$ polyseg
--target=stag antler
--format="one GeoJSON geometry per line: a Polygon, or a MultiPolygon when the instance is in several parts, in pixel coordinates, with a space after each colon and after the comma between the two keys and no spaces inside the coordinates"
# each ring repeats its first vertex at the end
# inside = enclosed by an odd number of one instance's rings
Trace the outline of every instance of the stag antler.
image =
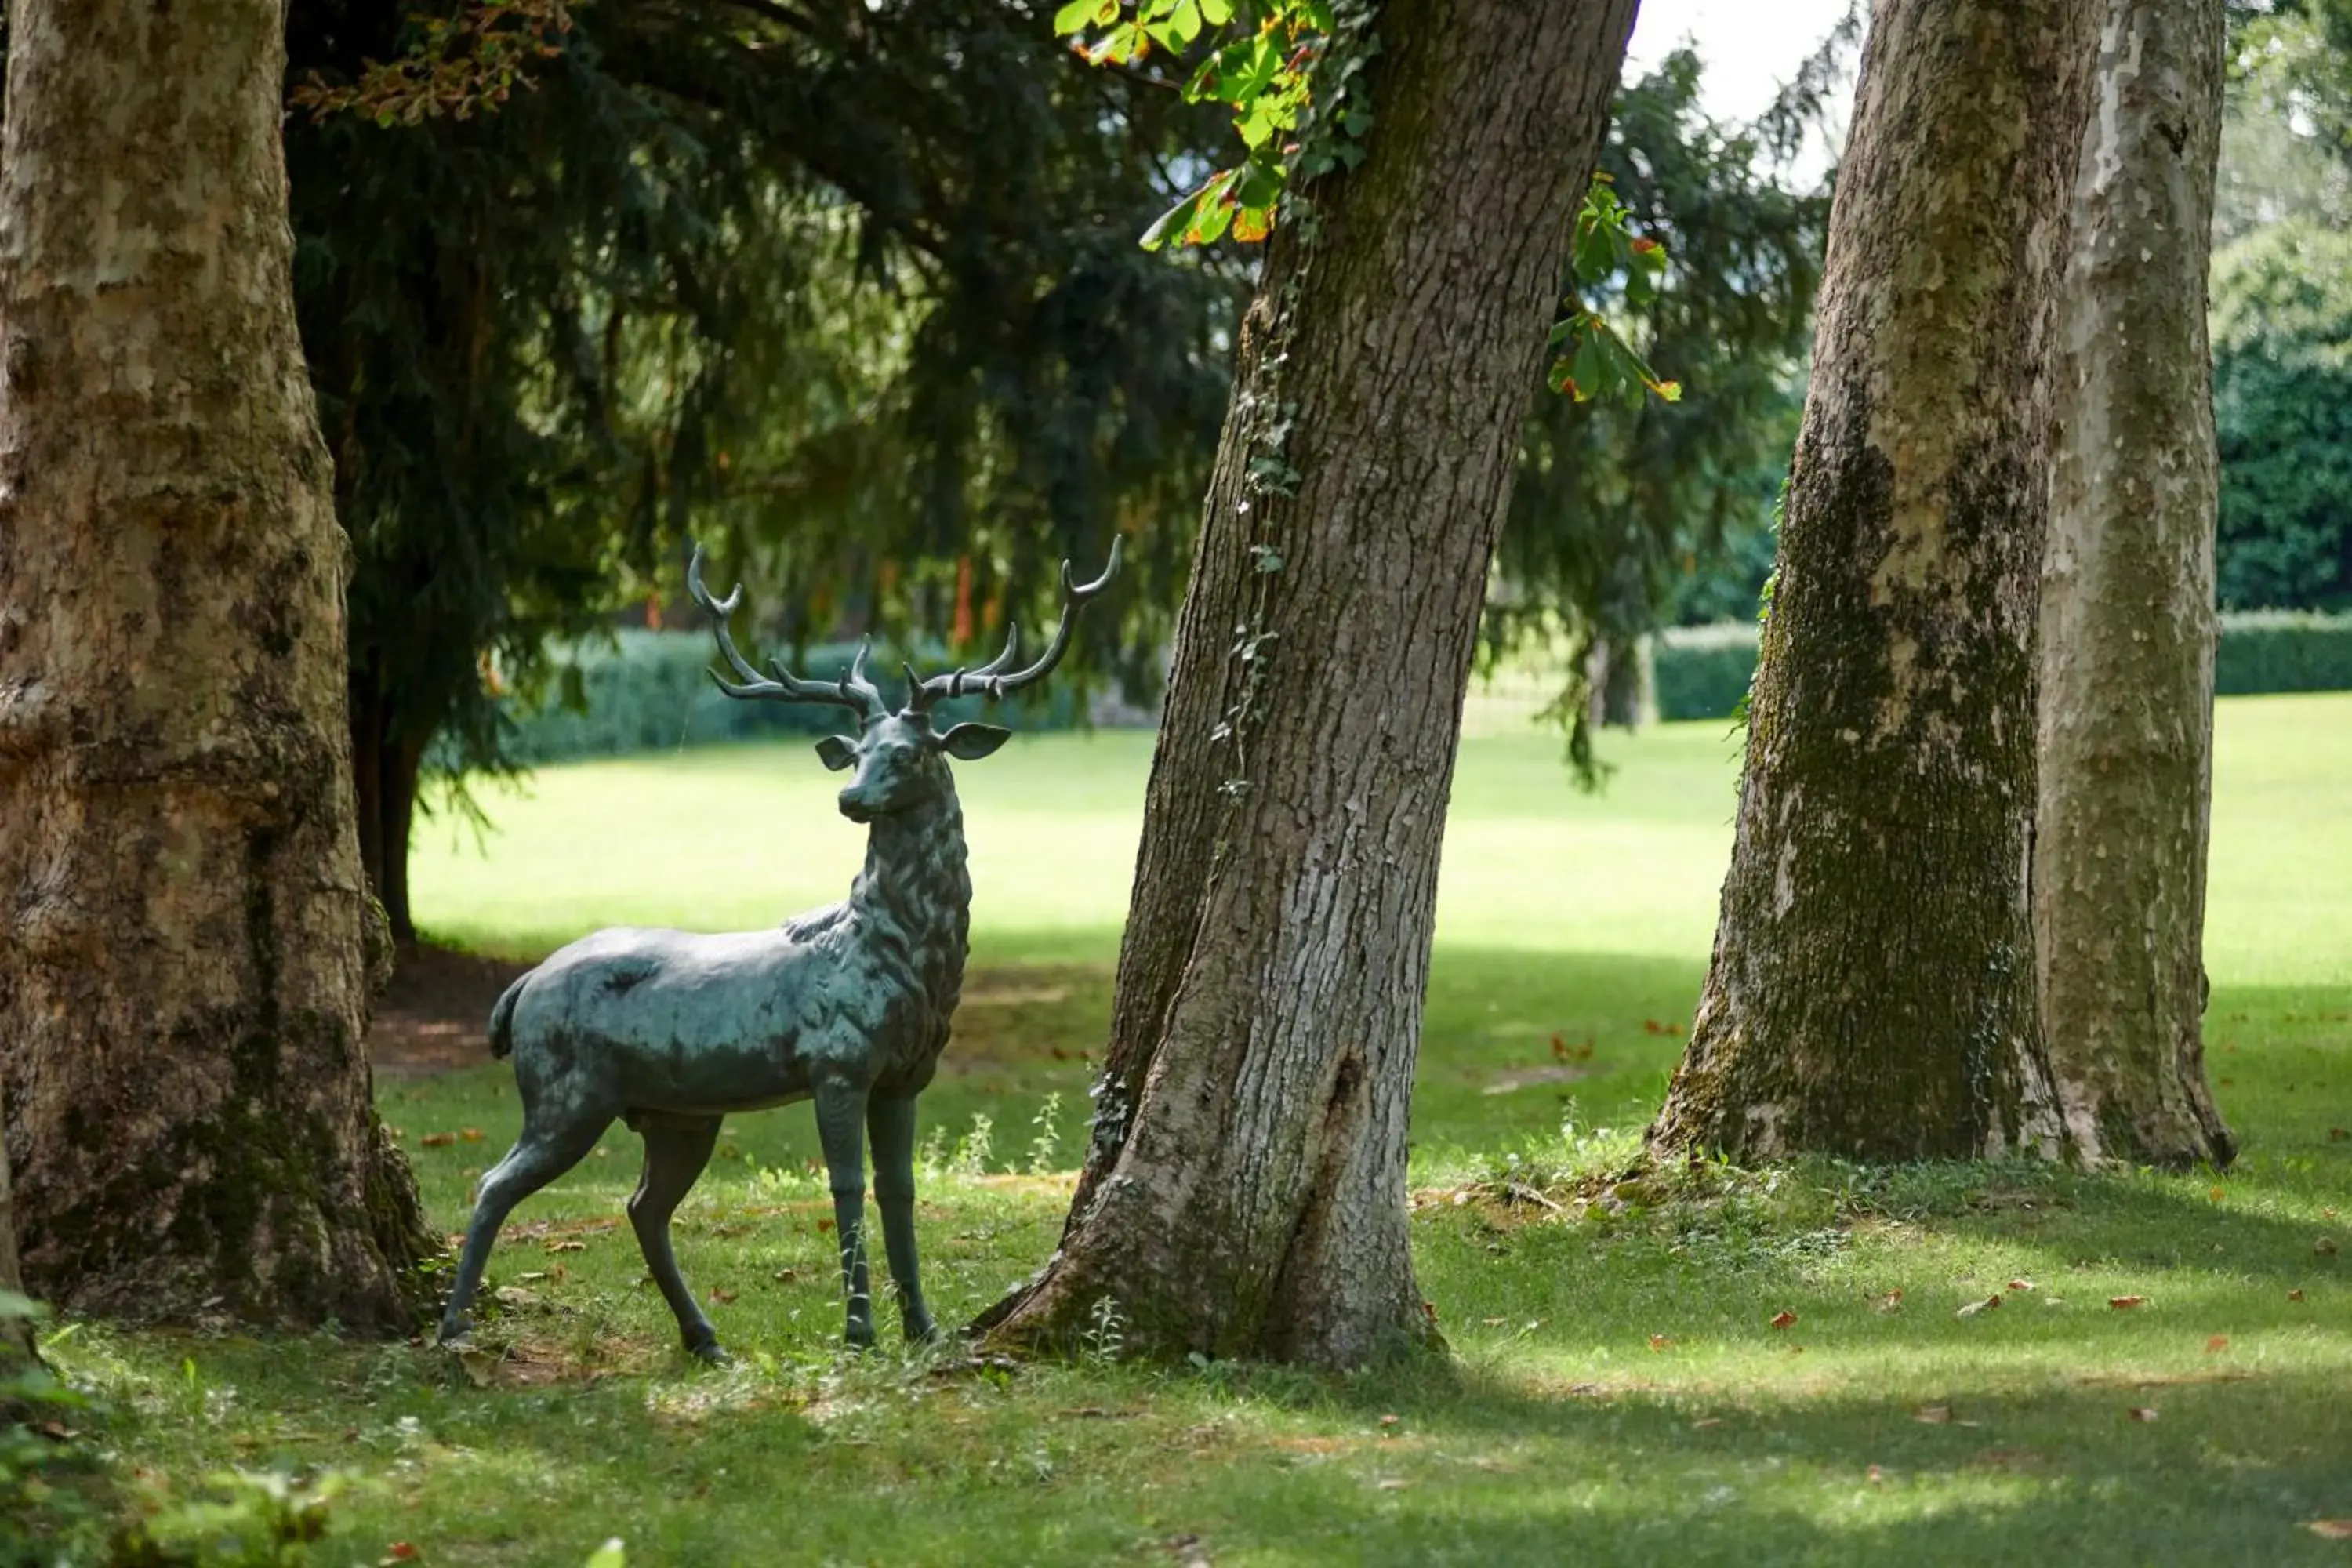
{"type": "Polygon", "coordinates": [[[865,666],[870,648],[870,638],[862,644],[848,674],[835,683],[807,680],[792,675],[777,659],[769,661],[772,679],[762,677],[739,652],[729,631],[728,619],[741,600],[742,589],[740,583],[724,600],[713,598],[701,578],[706,552],[697,543],[686,579],[690,595],[710,616],[719,649],[740,680],[731,683],[714,670],[709,671],[714,682],[730,698],[829,704],[847,708],[865,721],[881,716],[888,710],[881,693],[866,675],[865,666]]]}
{"type": "Polygon", "coordinates": [[[1064,608],[1054,637],[1043,657],[1026,668],[1006,673],[1005,668],[1017,657],[1019,643],[1018,623],[1009,621],[1007,642],[998,656],[982,668],[918,679],[910,666],[907,668],[909,711],[922,711],[934,701],[957,699],[968,693],[1000,700],[1008,693],[1042,679],[1055,668],[1067,649],[1077,616],[1087,602],[1099,595],[1115,577],[1121,560],[1122,538],[1115,534],[1108,563],[1098,578],[1087,584],[1076,584],[1069,562],[1062,564],[1064,608]]]}

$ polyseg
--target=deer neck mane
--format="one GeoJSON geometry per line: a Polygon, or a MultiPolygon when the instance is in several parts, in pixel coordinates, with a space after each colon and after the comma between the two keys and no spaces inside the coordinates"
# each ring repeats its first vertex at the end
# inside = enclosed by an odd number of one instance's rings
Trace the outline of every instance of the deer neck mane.
{"type": "Polygon", "coordinates": [[[849,902],[870,938],[896,953],[923,984],[952,1008],[967,952],[971,887],[961,806],[950,782],[935,799],[908,811],[876,819],[870,826],[866,858],[852,887],[849,902]]]}

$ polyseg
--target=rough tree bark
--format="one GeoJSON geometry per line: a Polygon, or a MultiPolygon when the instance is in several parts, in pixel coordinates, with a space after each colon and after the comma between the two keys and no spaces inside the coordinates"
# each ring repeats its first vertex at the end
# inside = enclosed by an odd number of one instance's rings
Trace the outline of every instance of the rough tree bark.
{"type": "Polygon", "coordinates": [[[1396,0],[1377,15],[1381,53],[1367,74],[1377,122],[1360,169],[1311,186],[1319,233],[1293,219],[1277,227],[1239,347],[1236,383],[1175,646],[1091,1147],[1061,1248],[1042,1276],[982,1321],[1019,1342],[1068,1342],[1109,1302],[1129,1350],[1350,1365],[1423,1342],[1430,1331],[1407,1250],[1406,1132],[1445,807],[1480,606],[1575,208],[1593,163],[1634,0],[1396,0]]]}
{"type": "Polygon", "coordinates": [[[158,1319],[207,1314],[386,1329],[408,1322],[413,1265],[429,1247],[407,1166],[376,1123],[362,1033],[384,941],[362,885],[352,820],[341,591],[346,556],[293,315],[279,118],[283,55],[280,0],[16,0],[11,4],[0,218],[0,1065],[6,1071],[26,1283],[58,1304],[158,1319]]]}
{"type": "Polygon", "coordinates": [[[1712,963],[1686,1052],[1651,1136],[1661,1152],[1701,1146],[1755,1160],[1812,1150],[1874,1160],[2059,1152],[2063,1146],[2037,1014],[2028,873],[2035,799],[2036,624],[2047,500],[2047,353],[2097,11],[2096,0],[1878,0],[1863,60],[1851,139],[1837,185],[1808,400],[1789,486],[1775,590],[1750,704],[1746,772],[1712,963]]]}
{"type": "Polygon", "coordinates": [[[2210,776],[2218,467],[2206,323],[2206,287],[2223,85],[2223,0],[2105,0],[2094,106],[2082,143],[2059,333],[2051,530],[2042,581],[2039,801],[2033,881],[2042,1019],[2069,1131],[2084,1154],[2175,1166],[2230,1160],[2234,1149],[2206,1081],[2201,1037],[2204,984],[2201,951],[2210,776]]]}

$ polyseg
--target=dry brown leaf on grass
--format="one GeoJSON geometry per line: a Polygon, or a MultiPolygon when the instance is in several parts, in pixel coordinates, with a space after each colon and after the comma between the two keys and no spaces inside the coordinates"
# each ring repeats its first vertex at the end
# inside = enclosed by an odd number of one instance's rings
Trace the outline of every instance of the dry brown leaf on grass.
{"type": "Polygon", "coordinates": [[[2141,1423],[2151,1423],[2158,1419],[2158,1411],[2153,1407],[2132,1407],[2127,1413],[2132,1421],[2141,1423]]]}
{"type": "Polygon", "coordinates": [[[455,1133],[444,1131],[425,1134],[418,1140],[421,1147],[430,1149],[444,1147],[453,1144],[457,1141],[455,1133]]]}
{"type": "Polygon", "coordinates": [[[544,1250],[551,1254],[583,1252],[586,1248],[585,1242],[574,1239],[550,1240],[545,1246],[544,1250]]]}
{"type": "Polygon", "coordinates": [[[2030,1293],[2037,1289],[2036,1283],[2029,1279],[2011,1279],[2007,1283],[2008,1290],[2014,1293],[2030,1293]]]}
{"type": "Polygon", "coordinates": [[[2291,1289],[2288,1294],[2288,1300],[2292,1302],[2302,1302],[2305,1299],[2305,1291],[2300,1288],[2291,1289]]]}
{"type": "Polygon", "coordinates": [[[714,1287],[709,1293],[709,1300],[716,1304],[727,1305],[735,1302],[738,1299],[738,1292],[721,1288],[714,1287]]]}
{"type": "Polygon", "coordinates": [[[2002,1303],[2001,1294],[1994,1293],[1981,1300],[1967,1303],[1957,1310],[1956,1317],[1970,1317],[1990,1310],[1998,1309],[2002,1303]]]}
{"type": "Polygon", "coordinates": [[[2135,1309],[2146,1304],[2148,1299],[2139,1295],[2122,1295],[2109,1298],[2108,1303],[2111,1309],[2120,1310],[2135,1309]]]}
{"type": "Polygon", "coordinates": [[[2216,1334],[2209,1337],[2205,1346],[2207,1353],[2217,1353],[2227,1349],[2230,1343],[2228,1336],[2216,1334]]]}
{"type": "Polygon", "coordinates": [[[1785,1330],[1794,1325],[1799,1321],[1795,1313],[1786,1310],[1782,1310],[1775,1315],[1769,1321],[1769,1326],[1776,1330],[1785,1330]]]}
{"type": "Polygon", "coordinates": [[[1673,1347],[1676,1341],[1671,1336],[1654,1333],[1647,1337],[1650,1350],[1654,1352],[1663,1352],[1673,1347]]]}
{"type": "Polygon", "coordinates": [[[1890,1290],[1882,1295],[1872,1298],[1872,1305],[1880,1312],[1892,1312],[1901,1310],[1904,1299],[1904,1291],[1898,1288],[1890,1290]]]}
{"type": "Polygon", "coordinates": [[[2352,1541],[2352,1519],[2324,1519],[2307,1521],[2304,1528],[2324,1539],[2338,1541],[2352,1541]]]}
{"type": "Polygon", "coordinates": [[[1939,1425],[1951,1424],[1953,1417],[1951,1407],[1947,1405],[1928,1405],[1918,1407],[1914,1413],[1914,1420],[1924,1424],[1939,1425]]]}

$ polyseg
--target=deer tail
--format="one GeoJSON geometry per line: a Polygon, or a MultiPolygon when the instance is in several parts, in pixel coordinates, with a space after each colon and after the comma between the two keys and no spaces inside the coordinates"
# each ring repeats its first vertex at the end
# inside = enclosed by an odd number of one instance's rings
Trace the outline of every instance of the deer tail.
{"type": "Polygon", "coordinates": [[[530,974],[526,973],[509,985],[494,1005],[488,1023],[488,1035],[492,1057],[502,1059],[509,1058],[512,1050],[512,1019],[515,1007],[530,974]]]}

